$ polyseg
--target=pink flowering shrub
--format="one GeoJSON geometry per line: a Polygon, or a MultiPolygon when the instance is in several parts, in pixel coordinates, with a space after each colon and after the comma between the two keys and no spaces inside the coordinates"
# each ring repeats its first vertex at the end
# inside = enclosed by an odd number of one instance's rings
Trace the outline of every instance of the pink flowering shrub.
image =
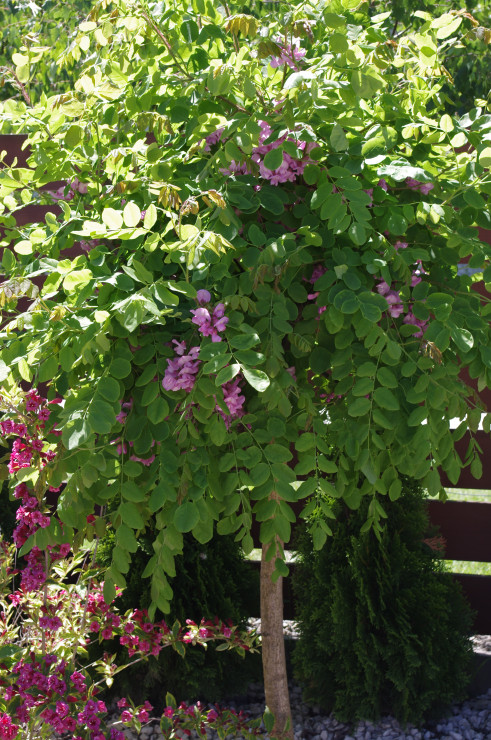
{"type": "MultiPolygon", "coordinates": [[[[0,739],[20,740],[27,736],[33,740],[51,737],[53,733],[69,733],[78,740],[124,740],[123,726],[140,732],[142,725],[155,720],[150,714],[152,707],[148,702],[135,707],[124,698],[117,703],[122,711],[119,724],[108,724],[107,707],[101,696],[104,685],[111,686],[114,674],[123,669],[113,664],[114,657],[107,653],[89,666],[86,660],[88,646],[95,641],[102,642],[116,637],[127,650],[131,665],[157,655],[163,648],[171,646],[183,655],[185,645],[202,645],[219,640],[226,648],[242,651],[255,649],[255,637],[219,620],[196,623],[189,620],[183,628],[177,622],[171,629],[164,621],[152,622],[144,610],[131,610],[124,615],[119,614],[114,604],[105,604],[102,584],[96,580],[94,571],[85,567],[86,553],[64,558],[48,565],[37,588],[25,589],[23,575],[17,590],[12,590],[18,582],[19,570],[13,567],[15,548],[0,540],[0,739]],[[78,573],[77,583],[67,583],[67,576],[78,573]]],[[[202,735],[207,725],[229,731],[248,727],[246,718],[227,711],[208,710],[202,705],[175,707],[172,697],[167,700],[174,704],[170,721],[168,711],[161,722],[165,737],[171,737],[178,727],[186,731],[189,726],[197,727],[202,735]]]]}

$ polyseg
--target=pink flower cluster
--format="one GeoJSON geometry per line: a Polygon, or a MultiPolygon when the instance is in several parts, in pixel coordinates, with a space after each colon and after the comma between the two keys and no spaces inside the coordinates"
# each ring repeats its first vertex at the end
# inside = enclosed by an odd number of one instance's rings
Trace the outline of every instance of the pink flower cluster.
{"type": "MultiPolygon", "coordinates": [[[[33,592],[39,589],[45,582],[48,576],[46,565],[46,553],[48,556],[48,571],[51,564],[67,556],[70,551],[71,546],[67,543],[57,546],[48,546],[46,551],[42,551],[36,546],[26,555],[27,565],[21,572],[21,589],[24,593],[33,592]]],[[[16,594],[13,594],[10,599],[15,603],[16,594]]]]}
{"type": "Polygon", "coordinates": [[[74,178],[74,180],[69,182],[65,185],[60,186],[56,191],[48,191],[51,196],[56,200],[72,201],[75,193],[86,194],[88,191],[88,187],[87,183],[81,183],[78,178],[74,178]],[[68,184],[68,191],[65,195],[66,188],[68,184]]]}
{"type": "Polygon", "coordinates": [[[245,402],[245,397],[241,394],[240,381],[239,377],[234,379],[234,380],[222,385],[224,400],[229,410],[229,415],[225,414],[217,404],[216,409],[222,416],[227,424],[231,421],[244,415],[243,405],[245,402]]]}
{"type": "MultiPolygon", "coordinates": [[[[380,280],[376,288],[380,295],[384,296],[388,304],[388,312],[393,318],[397,318],[404,313],[404,306],[399,292],[387,284],[384,280],[380,280]]],[[[414,337],[422,337],[427,325],[427,321],[418,319],[413,315],[411,304],[408,311],[403,319],[403,323],[418,327],[418,331],[413,334],[414,337]]],[[[425,272],[419,259],[412,273],[410,286],[415,287],[422,280],[421,275],[425,272]]],[[[397,241],[394,246],[396,250],[408,248],[408,242],[397,241]]]]}
{"type": "Polygon", "coordinates": [[[416,179],[409,177],[405,181],[409,189],[415,191],[419,191],[421,194],[426,195],[434,188],[434,183],[423,183],[416,179]]]}
{"type": "Polygon", "coordinates": [[[273,56],[270,61],[271,67],[276,68],[280,67],[286,64],[292,69],[296,70],[300,69],[296,63],[305,56],[306,50],[301,48],[299,45],[299,41],[297,38],[294,46],[290,45],[284,46],[280,44],[281,52],[279,57],[273,56]]]}
{"type": "Polygon", "coordinates": [[[162,386],[166,390],[176,391],[183,390],[190,392],[194,386],[200,363],[198,358],[200,349],[198,346],[191,347],[187,353],[186,343],[173,339],[172,341],[175,345],[175,350],[177,357],[168,359],[166,368],[162,382],[162,386]]]}
{"type": "Polygon", "coordinates": [[[261,132],[259,138],[260,145],[254,149],[251,156],[252,160],[259,164],[260,175],[274,185],[287,182],[295,182],[298,176],[302,175],[307,164],[311,161],[308,155],[311,150],[317,146],[315,142],[308,142],[294,139],[286,134],[273,142],[268,144],[263,143],[272,135],[272,128],[264,121],[259,121],[261,132]],[[279,148],[284,141],[294,142],[298,150],[303,151],[303,156],[300,160],[293,157],[285,151],[283,151],[283,160],[280,166],[273,170],[268,169],[264,164],[263,160],[265,155],[270,151],[279,148]]]}
{"type": "MultiPolygon", "coordinates": [[[[107,705],[97,697],[98,687],[89,682],[89,677],[59,656],[57,651],[62,642],[66,653],[66,634],[58,635],[62,622],[62,616],[71,618],[77,645],[88,632],[99,630],[101,639],[108,639],[118,634],[131,655],[138,654],[137,661],[158,653],[161,649],[177,643],[190,643],[204,645],[211,640],[226,642],[229,646],[246,650],[253,647],[256,640],[254,634],[238,633],[233,625],[217,620],[197,623],[189,621],[184,628],[170,630],[165,622],[153,623],[149,621],[147,612],[139,609],[121,618],[113,606],[105,604],[102,586],[91,581],[88,593],[84,599],[76,589],[64,586],[46,596],[47,602],[20,590],[13,595],[12,602],[18,609],[18,614],[12,616],[14,628],[20,614],[29,616],[42,632],[42,640],[36,629],[32,630],[23,656],[9,671],[0,665],[0,694],[4,703],[4,712],[0,712],[0,740],[18,740],[19,733],[28,733],[41,723],[52,734],[68,735],[74,740],[125,740],[125,733],[113,727],[107,728],[107,705]]],[[[200,706],[187,713],[182,707],[173,709],[170,725],[165,731],[166,738],[175,737],[173,727],[179,725],[186,736],[189,721],[199,721],[200,727],[219,720],[222,726],[228,722],[227,718],[206,714],[200,706]]],[[[122,711],[121,722],[127,726],[149,722],[152,706],[147,702],[138,707],[129,707],[127,700],[119,700],[118,705],[122,711]]],[[[12,577],[15,573],[10,565],[14,549],[0,542],[1,565],[12,577]]],[[[8,644],[11,639],[7,617],[1,613],[0,645],[8,644]]],[[[117,667],[111,664],[112,656],[105,653],[102,661],[112,674],[117,667]]],[[[64,545],[63,555],[68,555],[69,545],[64,545]]]]}
{"type": "Polygon", "coordinates": [[[134,721],[135,719],[139,722],[144,723],[148,722],[150,718],[149,713],[154,707],[146,700],[140,708],[135,708],[131,711],[127,709],[128,705],[127,699],[122,698],[117,703],[118,708],[124,709],[121,715],[121,720],[124,724],[128,724],[134,721]]]}
{"type": "Polygon", "coordinates": [[[11,718],[6,714],[0,711],[0,740],[14,740],[17,736],[19,731],[19,727],[13,723],[11,718]]]}
{"type": "Polygon", "coordinates": [[[14,440],[8,467],[9,473],[13,474],[21,469],[31,467],[35,461],[43,466],[55,458],[55,453],[51,450],[44,451],[44,441],[42,437],[42,432],[45,428],[45,423],[49,419],[51,412],[45,405],[46,401],[33,389],[26,394],[24,401],[24,409],[20,409],[19,414],[23,420],[19,423],[9,418],[0,422],[0,428],[4,436],[16,435],[18,438],[14,440]]]}
{"type": "Polygon", "coordinates": [[[126,634],[120,637],[120,643],[127,648],[130,657],[139,652],[148,655],[150,654],[156,657],[164,646],[166,636],[171,632],[164,621],[155,624],[148,621],[148,613],[144,610],[135,610],[124,626],[124,630],[126,634]]]}
{"type": "Polygon", "coordinates": [[[217,144],[220,140],[224,132],[224,128],[217,129],[206,137],[205,142],[204,151],[211,152],[211,147],[217,144]]]}
{"type": "MultiPolygon", "coordinates": [[[[275,186],[287,182],[295,182],[298,176],[302,175],[306,165],[312,161],[307,154],[318,145],[314,142],[309,142],[298,140],[289,134],[285,134],[278,139],[268,144],[263,143],[272,135],[272,130],[268,123],[261,120],[259,123],[261,130],[259,137],[259,145],[252,150],[251,159],[259,165],[260,176],[275,186]],[[263,160],[268,151],[279,148],[284,141],[294,142],[303,157],[296,159],[283,150],[283,159],[281,165],[272,171],[266,167],[263,160]]],[[[250,170],[246,162],[237,162],[233,159],[227,168],[221,168],[220,172],[224,175],[237,174],[241,175],[250,174],[250,170]]]]}
{"type": "Polygon", "coordinates": [[[198,331],[205,337],[210,336],[213,342],[221,342],[220,332],[225,331],[229,319],[225,315],[225,307],[223,303],[218,303],[213,309],[211,313],[208,309],[203,306],[190,311],[193,314],[192,323],[198,326],[198,331]]]}
{"type": "MultiPolygon", "coordinates": [[[[16,720],[22,724],[28,725],[33,709],[43,722],[51,727],[53,732],[61,734],[69,733],[74,740],[82,740],[81,736],[72,733],[89,731],[91,740],[107,740],[107,735],[100,732],[103,717],[107,712],[106,704],[102,701],[89,697],[85,677],[78,671],[70,671],[66,662],[58,659],[56,655],[51,653],[36,659],[33,654],[29,661],[22,660],[13,666],[10,685],[4,689],[4,699],[9,702],[17,697],[21,699],[21,703],[16,706],[15,712],[16,720]],[[81,704],[83,708],[79,711],[81,704]]],[[[109,737],[113,740],[126,740],[122,731],[111,728],[109,737]]],[[[7,730],[12,723],[12,718],[4,714],[2,719],[7,730]]],[[[5,734],[0,737],[15,738],[15,734],[5,734]]]]}
{"type": "Polygon", "coordinates": [[[37,498],[33,496],[25,483],[18,484],[14,491],[14,497],[23,501],[17,510],[16,515],[16,519],[19,523],[14,530],[13,535],[13,539],[16,547],[20,548],[33,533],[39,528],[47,528],[51,521],[50,517],[42,513],[39,509],[39,502],[37,498]]]}

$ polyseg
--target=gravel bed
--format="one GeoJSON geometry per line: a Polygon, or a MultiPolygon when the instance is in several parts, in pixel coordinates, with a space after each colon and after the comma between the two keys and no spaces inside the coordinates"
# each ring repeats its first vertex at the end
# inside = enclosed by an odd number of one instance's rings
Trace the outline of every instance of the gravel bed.
{"type": "MultiPolygon", "coordinates": [[[[295,740],[491,740],[491,691],[452,707],[447,716],[436,722],[429,722],[422,728],[410,724],[403,727],[392,717],[388,716],[377,722],[361,721],[355,724],[340,722],[331,715],[325,715],[319,707],[306,705],[302,700],[302,691],[300,686],[290,683],[290,694],[295,740]]],[[[261,716],[264,711],[264,692],[262,684],[250,684],[247,695],[222,703],[227,707],[245,711],[251,717],[261,716]]],[[[156,721],[143,728],[140,735],[140,740],[162,740],[163,736],[156,721]]],[[[473,638],[475,651],[491,655],[491,636],[478,635],[473,638]]],[[[295,623],[285,619],[284,627],[285,637],[293,639],[298,636],[295,623]]],[[[250,620],[249,625],[260,630],[260,620],[250,620]]],[[[133,732],[126,731],[127,740],[139,740],[133,732]]],[[[219,736],[207,730],[207,740],[215,740],[219,736]]],[[[261,740],[269,740],[268,734],[264,733],[261,740]]]]}
{"type": "MultiPolygon", "coordinates": [[[[435,740],[491,740],[491,690],[479,697],[472,699],[452,708],[451,715],[437,722],[421,727],[416,727],[410,724],[403,728],[395,719],[389,716],[375,723],[368,721],[361,721],[354,725],[338,721],[331,715],[326,715],[317,707],[309,707],[301,701],[301,687],[291,684],[290,693],[295,740],[435,740]]],[[[264,696],[262,684],[251,684],[246,698],[239,703],[231,701],[227,702],[227,707],[245,710],[252,717],[260,716],[264,710],[264,696]]],[[[162,740],[163,736],[156,722],[141,729],[140,740],[162,740]]],[[[130,731],[126,731],[127,740],[137,740],[137,736],[130,731]]],[[[215,740],[218,736],[214,733],[207,731],[207,740],[215,740]]],[[[262,740],[268,740],[268,734],[262,734],[262,740]]]]}

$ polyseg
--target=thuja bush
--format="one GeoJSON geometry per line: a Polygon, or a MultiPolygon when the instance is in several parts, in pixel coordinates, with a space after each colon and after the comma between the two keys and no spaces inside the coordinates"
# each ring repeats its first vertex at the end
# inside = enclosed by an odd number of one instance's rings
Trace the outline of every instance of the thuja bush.
{"type": "Polygon", "coordinates": [[[458,585],[444,569],[442,538],[430,531],[424,497],[418,485],[405,483],[401,498],[386,505],[388,520],[379,539],[370,532],[360,533],[367,514],[365,501],[356,512],[335,503],[337,521],[332,525],[333,534],[321,552],[314,551],[311,540],[305,532],[299,539],[299,563],[294,582],[300,636],[294,654],[295,669],[305,688],[305,697],[345,720],[373,718],[388,712],[403,722],[416,722],[442,712],[450,703],[464,698],[470,675],[472,616],[458,585]]]}
{"type": "MultiPolygon", "coordinates": [[[[183,624],[187,618],[199,621],[202,617],[213,620],[216,615],[226,622],[230,621],[240,629],[245,629],[248,618],[259,611],[259,591],[258,574],[245,562],[240,548],[231,536],[222,536],[202,545],[189,535],[184,535],[183,556],[176,560],[176,575],[171,581],[174,593],[167,619],[171,624],[176,620],[183,624]]],[[[211,647],[205,651],[188,651],[184,662],[175,651],[162,651],[157,658],[131,670],[131,676],[123,671],[115,677],[111,693],[119,695],[131,695],[134,701],[149,699],[157,711],[161,709],[167,690],[178,699],[216,701],[242,693],[249,682],[261,678],[259,654],[248,652],[244,658],[233,652],[218,652],[211,647]]],[[[117,601],[122,612],[133,608],[148,609],[151,602],[150,583],[140,577],[151,554],[152,532],[139,537],[139,548],[134,556],[126,587],[117,601]]],[[[98,545],[97,562],[102,567],[110,565],[115,538],[108,532],[98,545]]],[[[122,664],[126,657],[123,649],[118,649],[115,659],[115,663],[122,664]]]]}
{"type": "MultiPolygon", "coordinates": [[[[253,516],[260,522],[264,603],[276,628],[265,628],[265,669],[272,659],[267,643],[273,635],[282,644],[279,578],[288,572],[282,553],[295,517],[290,504],[302,500],[316,549],[322,547],[330,531],[326,494],[355,507],[365,500],[368,526],[381,533],[386,501],[400,497],[402,475],[413,475],[433,496],[442,493],[438,469],[442,468],[455,483],[464,464],[480,476],[479,450],[474,436],[483,410],[478,394],[460,378],[465,368],[479,390],[491,385],[489,301],[473,290],[473,280],[490,281],[489,246],[479,240],[478,227],[489,227],[490,114],[483,105],[458,118],[445,113],[443,53],[456,40],[465,40],[473,20],[465,14],[418,15],[418,28],[393,39],[390,12],[369,16],[367,2],[336,0],[318,6],[282,1],[251,15],[236,3],[100,1],[77,30],[58,62],[62,70],[77,62],[73,88],[63,94],[1,103],[0,118],[8,129],[28,135],[28,167],[4,167],[0,172],[3,241],[1,302],[6,320],[1,333],[2,410],[13,425],[24,412],[23,384],[46,384],[52,412],[41,435],[33,428],[9,427],[13,447],[6,457],[12,492],[22,483],[36,502],[38,529],[27,532],[21,555],[69,541],[76,551],[86,539],[114,530],[115,544],[104,580],[104,596],[109,604],[127,579],[141,532],[154,530],[152,553],[141,576],[150,579],[150,617],[170,609],[175,562],[187,532],[202,544],[217,534],[233,534],[249,553],[253,516]],[[44,223],[17,227],[16,214],[27,202],[50,207],[44,223]],[[60,489],[55,516],[50,515],[45,496],[48,487],[60,489]],[[464,460],[454,450],[454,442],[470,429],[470,441],[464,460]],[[478,272],[473,278],[458,271],[462,259],[478,272]]],[[[267,702],[284,728],[289,710],[274,703],[287,686],[265,672],[267,702]]]]}

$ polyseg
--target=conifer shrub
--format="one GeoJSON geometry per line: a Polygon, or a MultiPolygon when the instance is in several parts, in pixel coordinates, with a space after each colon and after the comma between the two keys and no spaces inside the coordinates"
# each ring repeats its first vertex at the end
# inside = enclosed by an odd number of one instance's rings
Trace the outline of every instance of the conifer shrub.
{"type": "Polygon", "coordinates": [[[368,504],[364,501],[356,512],[337,502],[331,502],[338,518],[332,525],[333,533],[321,551],[314,551],[311,540],[305,532],[298,537],[299,564],[293,581],[300,635],[293,657],[296,674],[304,686],[305,699],[333,712],[342,720],[374,719],[388,713],[403,722],[415,722],[437,715],[452,702],[464,698],[470,676],[472,615],[457,583],[445,571],[437,536],[429,531],[424,495],[416,485],[407,483],[403,494],[398,500],[383,502],[388,518],[379,540],[372,531],[359,533],[367,517],[368,504]]]}
{"type": "MultiPolygon", "coordinates": [[[[183,556],[176,559],[176,574],[172,581],[173,595],[170,614],[164,616],[170,627],[176,619],[183,625],[188,618],[198,622],[203,618],[229,620],[235,625],[245,626],[248,618],[258,612],[259,587],[258,574],[245,564],[241,548],[230,535],[217,537],[205,544],[200,544],[190,535],[184,535],[183,556]]],[[[218,701],[244,691],[249,681],[260,680],[260,655],[246,654],[244,658],[231,652],[217,652],[212,645],[205,649],[187,650],[184,661],[176,652],[169,650],[162,651],[157,659],[151,657],[146,665],[137,666],[128,677],[124,672],[116,675],[112,691],[114,695],[130,695],[133,701],[149,699],[156,708],[163,708],[167,690],[179,701],[186,700],[218,701]]],[[[152,551],[152,533],[146,533],[139,538],[139,550],[134,555],[130,570],[126,576],[127,586],[117,601],[120,611],[148,608],[151,600],[150,579],[141,577],[152,551]]],[[[110,566],[113,535],[108,533],[99,544],[97,558],[100,565],[110,566]]],[[[125,658],[123,650],[115,643],[113,652],[117,651],[116,662],[123,663],[125,658]]]]}

